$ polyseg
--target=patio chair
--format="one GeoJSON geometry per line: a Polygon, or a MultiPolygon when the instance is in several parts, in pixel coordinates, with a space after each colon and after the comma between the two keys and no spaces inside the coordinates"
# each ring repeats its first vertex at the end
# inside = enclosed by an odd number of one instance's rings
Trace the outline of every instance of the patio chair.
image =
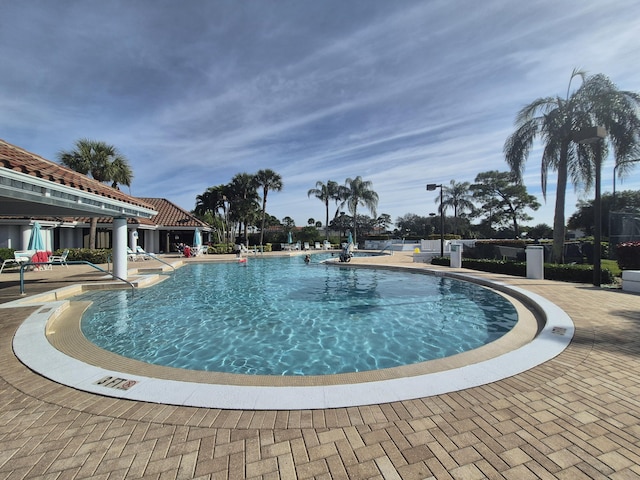
{"type": "Polygon", "coordinates": [[[49,256],[48,261],[56,265],[63,265],[67,268],[68,268],[67,259],[69,253],[69,249],[64,249],[62,254],[58,256],[55,255],[49,256]]]}
{"type": "Polygon", "coordinates": [[[147,260],[152,259],[154,255],[147,252],[140,246],[136,246],[136,251],[135,253],[140,256],[143,260],[147,260]]]}
{"type": "Polygon", "coordinates": [[[138,255],[129,247],[127,247],[127,257],[128,261],[133,261],[135,262],[139,260],[138,255]]]}
{"type": "Polygon", "coordinates": [[[30,261],[32,257],[36,252],[32,250],[27,250],[23,251],[14,251],[14,258],[5,259],[2,264],[0,268],[0,274],[3,270],[6,264],[11,264],[20,265],[26,263],[30,261]]]}

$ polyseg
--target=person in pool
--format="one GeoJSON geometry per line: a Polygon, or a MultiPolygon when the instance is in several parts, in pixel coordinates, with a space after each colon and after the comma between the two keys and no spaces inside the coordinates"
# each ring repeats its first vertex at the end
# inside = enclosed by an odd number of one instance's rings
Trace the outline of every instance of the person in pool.
{"type": "Polygon", "coordinates": [[[304,260],[306,264],[309,264],[311,259],[310,254],[308,254],[306,255],[304,260]]]}

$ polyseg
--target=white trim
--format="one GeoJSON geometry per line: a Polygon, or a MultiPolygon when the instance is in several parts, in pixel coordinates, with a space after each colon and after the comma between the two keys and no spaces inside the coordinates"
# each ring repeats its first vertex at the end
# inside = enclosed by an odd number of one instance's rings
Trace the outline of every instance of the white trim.
{"type": "Polygon", "coordinates": [[[13,171],[0,166],[0,196],[17,199],[38,204],[54,205],[63,208],[80,209],[87,212],[87,216],[92,213],[96,213],[100,216],[120,216],[150,218],[158,214],[155,210],[92,193],[87,192],[22,173],[13,171]]]}

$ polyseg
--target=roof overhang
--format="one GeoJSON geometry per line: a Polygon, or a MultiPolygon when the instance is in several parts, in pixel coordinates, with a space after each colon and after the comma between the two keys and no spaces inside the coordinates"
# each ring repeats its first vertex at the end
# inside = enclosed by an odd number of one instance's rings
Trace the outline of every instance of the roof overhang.
{"type": "Polygon", "coordinates": [[[35,177],[30,175],[0,167],[0,215],[38,216],[103,217],[133,217],[150,218],[158,213],[154,210],[81,190],[35,177]]]}

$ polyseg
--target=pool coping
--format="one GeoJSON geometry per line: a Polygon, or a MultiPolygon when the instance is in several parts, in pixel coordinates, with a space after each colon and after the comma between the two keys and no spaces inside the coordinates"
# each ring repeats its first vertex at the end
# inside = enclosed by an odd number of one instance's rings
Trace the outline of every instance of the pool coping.
{"type": "MultiPolygon", "coordinates": [[[[165,404],[212,408],[258,410],[300,410],[334,408],[386,403],[443,394],[489,383],[521,373],[554,358],[566,348],[574,334],[573,323],[567,314],[554,304],[540,296],[517,287],[465,273],[420,269],[419,272],[468,281],[486,286],[514,297],[533,309],[546,320],[536,337],[529,343],[506,353],[459,367],[427,373],[375,380],[355,380],[348,383],[332,383],[297,385],[258,385],[248,379],[246,384],[193,382],[188,379],[191,371],[184,371],[184,380],[160,378],[102,367],[81,361],[58,350],[47,340],[47,329],[51,320],[62,316],[71,303],[56,295],[30,315],[17,330],[13,343],[14,353],[28,367],[51,380],[86,392],[125,399],[165,404]]],[[[349,265],[356,268],[361,267],[405,270],[417,273],[415,268],[379,265],[349,265]]]]}

